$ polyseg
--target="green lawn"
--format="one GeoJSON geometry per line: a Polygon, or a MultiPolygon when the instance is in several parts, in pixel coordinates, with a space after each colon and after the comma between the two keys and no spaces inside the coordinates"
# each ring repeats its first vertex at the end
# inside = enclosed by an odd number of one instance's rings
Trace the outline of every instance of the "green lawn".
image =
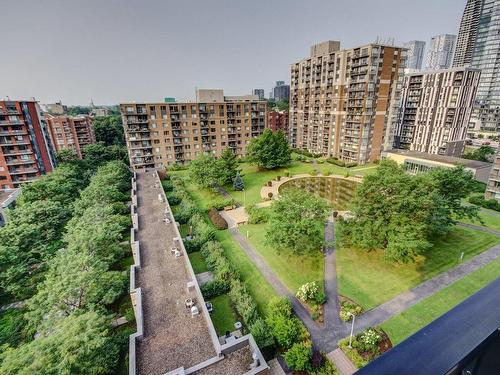
{"type": "Polygon", "coordinates": [[[196,274],[208,271],[207,266],[201,252],[200,253],[199,251],[188,254],[188,256],[194,272],[196,274]]]}
{"type": "MultiPolygon", "coordinates": [[[[262,315],[266,314],[269,300],[273,297],[277,295],[272,287],[263,276],[255,265],[236,241],[232,237],[228,230],[216,231],[216,239],[220,242],[224,249],[226,257],[240,274],[241,278],[249,292],[256,301],[259,313],[262,315]]],[[[212,199],[220,199],[220,195],[204,189],[200,189],[191,183],[187,183],[186,187],[193,199],[199,207],[206,207],[206,203],[205,199],[212,196],[212,199]]],[[[209,217],[205,214],[207,221],[209,217]]]]}
{"type": "Polygon", "coordinates": [[[483,222],[483,223],[478,222],[480,221],[473,221],[466,219],[460,219],[461,222],[467,223],[475,225],[482,226],[498,231],[500,231],[500,216],[496,216],[492,214],[489,214],[487,210],[482,210],[479,214],[483,222]]]}
{"type": "Polygon", "coordinates": [[[211,317],[213,323],[216,331],[219,336],[223,335],[228,331],[233,332],[235,329],[234,325],[236,321],[236,315],[232,309],[229,297],[226,295],[222,295],[214,298],[210,300],[213,306],[214,311],[212,312],[211,317]]]}
{"type": "Polygon", "coordinates": [[[372,308],[419,284],[424,281],[441,273],[458,264],[461,253],[464,252],[464,261],[478,254],[500,242],[500,238],[490,234],[462,227],[455,227],[450,234],[435,242],[434,247],[427,254],[418,257],[415,263],[411,264],[401,265],[382,260],[381,253],[377,251],[369,252],[347,248],[337,248],[337,266],[339,289],[339,293],[352,299],[367,309],[372,308]]]}
{"type": "Polygon", "coordinates": [[[257,251],[285,285],[293,291],[296,292],[300,286],[308,282],[316,281],[323,287],[324,271],[324,267],[323,254],[319,250],[315,256],[301,256],[289,254],[283,252],[280,254],[274,249],[265,244],[265,238],[266,224],[249,224],[239,227],[240,232],[246,237],[248,232],[249,237],[248,239],[257,251]]]}
{"type": "Polygon", "coordinates": [[[402,313],[384,322],[381,326],[390,337],[393,344],[398,344],[406,338],[431,322],[464,300],[468,297],[500,276],[500,259],[498,259],[457,281],[451,285],[408,309],[402,313]]]}

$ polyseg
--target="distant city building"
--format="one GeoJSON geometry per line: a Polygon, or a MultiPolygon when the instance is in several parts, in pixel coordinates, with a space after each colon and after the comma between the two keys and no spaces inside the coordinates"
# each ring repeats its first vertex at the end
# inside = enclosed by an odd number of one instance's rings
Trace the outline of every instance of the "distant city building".
{"type": "Polygon", "coordinates": [[[485,199],[495,199],[500,203],[500,155],[495,155],[494,163],[489,176],[486,188],[485,195],[485,199]]]}
{"type": "Polygon", "coordinates": [[[284,100],[288,101],[290,96],[290,85],[286,85],[284,81],[276,81],[276,86],[273,88],[272,93],[273,91],[272,98],[277,101],[284,100]]]}
{"type": "Polygon", "coordinates": [[[89,116],[81,115],[73,117],[71,116],[53,116],[47,113],[46,118],[51,137],[52,143],[56,151],[59,151],[65,149],[71,149],[75,151],[80,158],[82,158],[82,148],[88,145],[96,142],[92,125],[92,121],[89,116]]]}
{"type": "Polygon", "coordinates": [[[481,70],[481,77],[477,91],[475,107],[470,126],[476,131],[487,132],[497,134],[500,130],[500,22],[500,0],[469,0],[466,5],[460,26],[458,44],[454,59],[454,66],[468,65],[481,70]]]}
{"type": "Polygon", "coordinates": [[[421,69],[424,56],[425,44],[427,44],[423,41],[414,40],[407,43],[403,46],[408,49],[407,54],[407,58],[406,69],[421,69]]]}
{"type": "Polygon", "coordinates": [[[220,155],[224,149],[231,148],[237,156],[244,156],[250,139],[261,134],[266,126],[267,101],[259,101],[257,96],[253,95],[239,96],[224,96],[223,90],[197,90],[196,97],[196,102],[158,103],[130,103],[120,104],[127,145],[132,168],[161,168],[178,163],[182,164],[190,161],[202,154],[220,155]]]}
{"type": "Polygon", "coordinates": [[[379,160],[381,151],[386,147],[392,148],[391,126],[396,112],[400,91],[397,83],[402,79],[406,56],[406,49],[390,45],[370,44],[355,48],[340,50],[340,41],[329,41],[312,46],[311,56],[291,65],[290,126],[290,140],[292,147],[307,150],[313,153],[336,157],[347,162],[365,163],[379,160]]]}
{"type": "Polygon", "coordinates": [[[285,110],[281,111],[276,110],[272,110],[267,113],[267,127],[275,131],[280,130],[284,131],[288,137],[289,112],[285,110]]]}
{"type": "Polygon", "coordinates": [[[0,227],[4,226],[8,219],[7,220],[6,209],[12,209],[15,207],[15,203],[21,192],[21,189],[12,189],[10,190],[0,190],[0,227]]]}
{"type": "Polygon", "coordinates": [[[477,33],[479,24],[479,20],[481,16],[481,12],[484,0],[468,0],[461,20],[453,62],[453,67],[469,66],[472,61],[473,52],[477,37],[477,33]]]}
{"type": "Polygon", "coordinates": [[[264,89],[254,89],[253,92],[254,95],[258,96],[259,101],[260,100],[264,100],[265,98],[265,96],[264,89]]]}
{"type": "Polygon", "coordinates": [[[62,104],[62,102],[60,101],[52,104],[46,104],[45,107],[46,111],[52,114],[56,115],[60,115],[64,114],[67,110],[67,106],[62,104]]]}
{"type": "Polygon", "coordinates": [[[27,101],[0,101],[0,190],[16,188],[24,183],[32,181],[44,174],[52,171],[56,165],[55,151],[51,141],[48,128],[39,106],[35,100],[27,101]]]}
{"type": "Polygon", "coordinates": [[[451,67],[453,56],[456,40],[456,35],[447,34],[443,34],[432,37],[429,46],[426,59],[426,68],[434,70],[442,69],[446,69],[451,67]]]}
{"type": "Polygon", "coordinates": [[[93,117],[97,117],[108,116],[110,112],[108,108],[100,107],[98,108],[92,108],[90,112],[90,115],[93,117]]]}
{"type": "Polygon", "coordinates": [[[392,149],[383,152],[381,157],[393,160],[404,167],[408,173],[415,174],[428,171],[437,168],[453,168],[457,166],[463,166],[466,170],[471,172],[476,180],[482,182],[486,183],[492,167],[491,163],[449,156],[432,154],[416,151],[392,149]]]}
{"type": "Polygon", "coordinates": [[[403,80],[401,100],[394,132],[394,147],[399,148],[435,154],[458,156],[462,154],[469,122],[480,77],[480,70],[462,67],[443,70],[433,70],[406,74],[403,80]]]}

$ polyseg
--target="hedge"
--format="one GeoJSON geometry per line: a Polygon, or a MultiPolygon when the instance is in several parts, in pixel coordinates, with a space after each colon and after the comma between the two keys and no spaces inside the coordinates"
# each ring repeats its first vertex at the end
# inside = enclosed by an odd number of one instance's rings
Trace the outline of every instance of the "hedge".
{"type": "Polygon", "coordinates": [[[222,230],[226,229],[228,228],[228,224],[226,220],[222,217],[216,208],[211,208],[208,213],[208,215],[212,223],[217,229],[222,230]]]}
{"type": "Polygon", "coordinates": [[[226,293],[230,290],[230,283],[226,281],[222,280],[218,280],[216,279],[203,284],[200,288],[202,293],[205,299],[208,299],[216,297],[226,293]]]}
{"type": "Polygon", "coordinates": [[[263,223],[267,222],[269,217],[269,213],[268,209],[264,208],[258,208],[254,205],[252,205],[247,208],[247,212],[249,216],[249,224],[254,224],[263,223]]]}

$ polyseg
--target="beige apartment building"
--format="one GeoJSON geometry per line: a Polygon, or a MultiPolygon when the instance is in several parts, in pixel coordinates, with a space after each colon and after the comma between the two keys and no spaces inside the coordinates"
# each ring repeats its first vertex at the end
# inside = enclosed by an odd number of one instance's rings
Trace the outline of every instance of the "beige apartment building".
{"type": "Polygon", "coordinates": [[[290,110],[290,142],[292,147],[339,158],[347,162],[355,162],[361,164],[380,159],[380,153],[386,147],[392,147],[392,133],[391,124],[396,113],[396,107],[400,92],[398,81],[401,82],[405,65],[406,49],[382,44],[370,44],[356,48],[340,50],[340,41],[328,41],[311,47],[310,57],[291,65],[290,110]]]}
{"type": "Polygon", "coordinates": [[[480,73],[478,69],[460,67],[449,69],[410,73],[404,76],[401,103],[395,127],[394,138],[394,147],[404,149],[442,155],[458,156],[462,154],[480,77],[480,73]]]}
{"type": "Polygon", "coordinates": [[[246,147],[251,138],[258,136],[263,132],[266,126],[266,118],[267,102],[259,100],[256,95],[236,96],[224,96],[223,90],[197,90],[195,102],[132,103],[120,104],[127,145],[131,164],[135,168],[163,168],[170,165],[187,163],[203,153],[219,156],[225,148],[231,148],[237,156],[245,155],[246,147]]]}
{"type": "Polygon", "coordinates": [[[45,117],[47,122],[52,142],[56,150],[69,149],[75,150],[79,158],[82,158],[82,151],[83,147],[96,142],[92,125],[92,121],[90,117],[85,115],[73,116],[53,116],[47,113],[45,117]]]}
{"type": "Polygon", "coordinates": [[[500,155],[496,155],[494,161],[488,180],[484,197],[487,199],[495,199],[500,203],[500,155]]]}

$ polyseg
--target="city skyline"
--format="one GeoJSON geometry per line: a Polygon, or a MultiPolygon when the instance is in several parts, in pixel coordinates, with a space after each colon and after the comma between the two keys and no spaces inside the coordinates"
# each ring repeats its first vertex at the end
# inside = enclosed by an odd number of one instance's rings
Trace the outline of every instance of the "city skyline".
{"type": "Polygon", "coordinates": [[[447,33],[457,34],[465,1],[446,0],[437,8],[429,1],[422,1],[417,9],[410,1],[385,0],[383,4],[365,1],[356,3],[315,1],[305,6],[301,3],[278,1],[271,3],[197,2],[177,3],[149,1],[141,6],[127,2],[110,1],[105,3],[94,1],[72,4],[56,1],[40,3],[32,1],[10,2],[1,7],[5,17],[0,29],[6,35],[16,36],[4,39],[3,44],[13,57],[2,62],[0,72],[0,98],[25,99],[34,97],[44,104],[60,100],[69,105],[86,105],[92,100],[96,103],[105,105],[128,101],[157,101],[167,97],[174,97],[178,100],[194,100],[192,93],[195,88],[223,88],[228,95],[250,94],[255,87],[269,88],[278,80],[289,81],[290,64],[307,56],[310,45],[328,40],[339,40],[343,49],[374,42],[377,37],[386,38],[397,37],[395,45],[400,46],[410,40],[430,40],[432,35],[447,33]],[[366,27],[353,33],[350,26],[354,18],[366,27]],[[420,27],[423,18],[427,21],[425,28],[420,27]],[[193,22],[185,22],[187,14],[193,22]],[[17,23],[23,18],[23,28],[17,23]]]}

